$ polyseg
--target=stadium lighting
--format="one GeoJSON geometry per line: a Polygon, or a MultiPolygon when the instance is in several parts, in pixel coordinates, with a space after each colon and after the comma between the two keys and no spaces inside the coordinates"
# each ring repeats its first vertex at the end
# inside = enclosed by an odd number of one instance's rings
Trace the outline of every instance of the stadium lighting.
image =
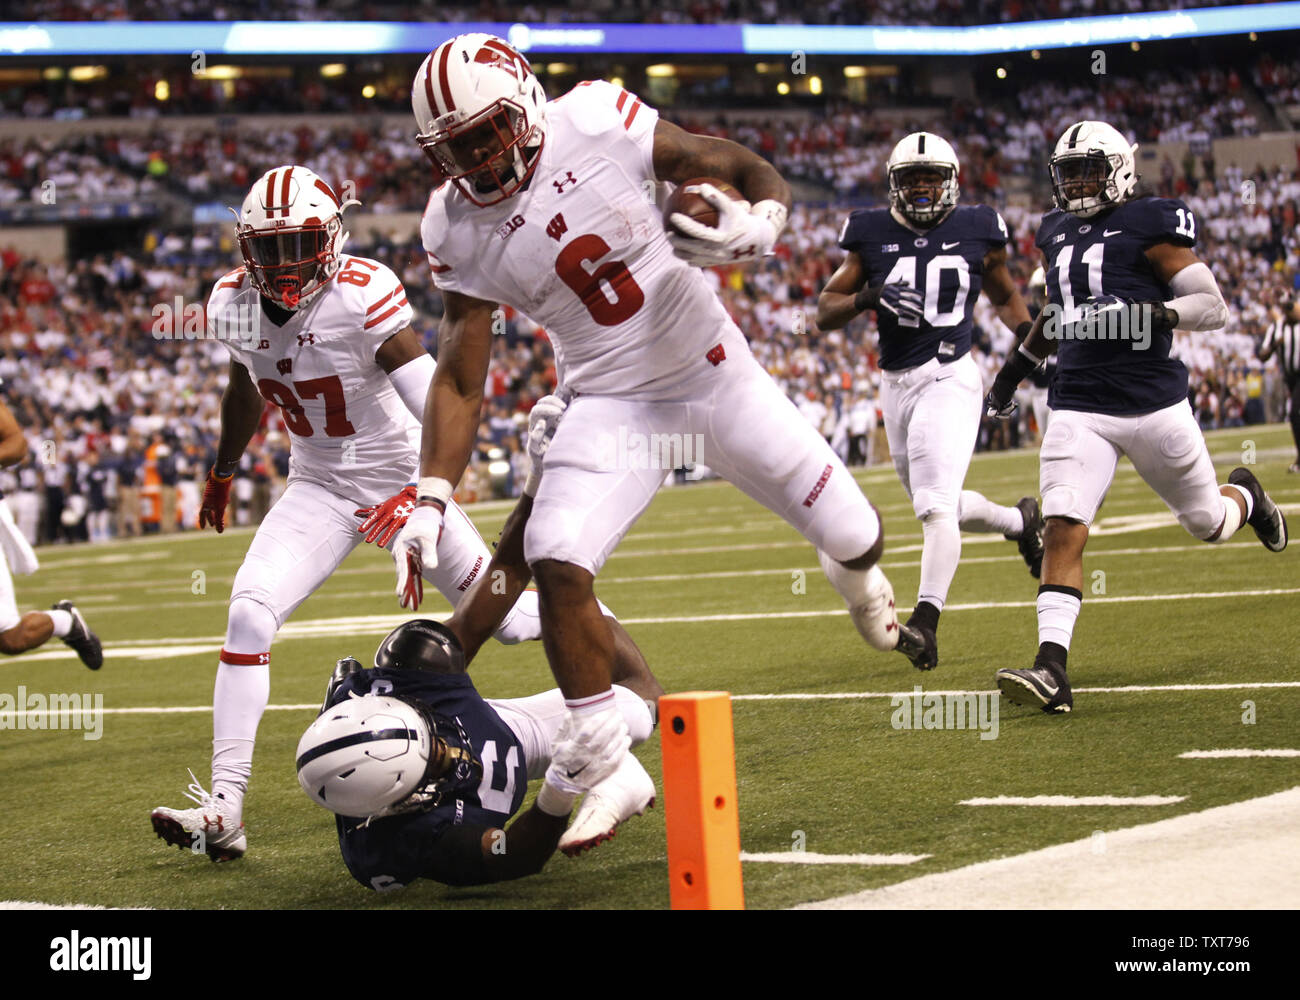
{"type": "Polygon", "coordinates": [[[814,75],[809,78],[809,91],[814,95],[821,95],[823,88],[821,77],[814,75]]]}
{"type": "Polygon", "coordinates": [[[999,66],[995,72],[996,77],[1000,80],[1006,79],[1008,74],[1006,68],[999,66]]]}
{"type": "Polygon", "coordinates": [[[341,76],[345,74],[347,70],[346,64],[342,63],[331,63],[320,66],[320,76],[327,78],[332,78],[341,76]]]}
{"type": "MultiPolygon", "coordinates": [[[[867,55],[975,55],[1244,34],[1300,29],[1300,1],[1150,11],[1138,13],[960,26],[908,25],[815,25],[765,24],[675,25],[622,23],[569,25],[496,22],[476,23],[474,28],[502,35],[526,53],[546,53],[567,58],[584,53],[754,54],[784,60],[789,53],[867,55]]],[[[444,22],[306,21],[4,22],[0,22],[0,54],[56,56],[93,55],[189,54],[197,49],[212,55],[372,54],[421,53],[465,30],[465,24],[444,22]]]]}
{"type": "Polygon", "coordinates": [[[107,77],[107,68],[103,66],[87,65],[89,66],[74,66],[68,72],[68,78],[77,82],[83,82],[107,77]]]}
{"type": "Polygon", "coordinates": [[[659,78],[671,77],[676,75],[676,70],[674,66],[670,64],[653,64],[646,67],[646,77],[659,78]]]}
{"type": "Polygon", "coordinates": [[[196,79],[217,80],[230,80],[237,79],[244,75],[243,67],[231,65],[216,65],[193,71],[196,79]]]}
{"type": "Polygon", "coordinates": [[[854,65],[843,67],[843,74],[846,78],[851,79],[864,78],[867,74],[867,68],[863,66],[854,65]]]}
{"type": "Polygon", "coordinates": [[[373,99],[376,94],[376,88],[370,84],[364,85],[361,92],[364,99],[373,99]]]}
{"type": "Polygon", "coordinates": [[[167,80],[163,79],[156,82],[154,89],[154,96],[157,101],[164,102],[170,100],[170,86],[167,80]]]}
{"type": "Polygon", "coordinates": [[[787,96],[790,92],[790,85],[786,82],[783,81],[777,84],[777,91],[780,96],[787,96]]]}

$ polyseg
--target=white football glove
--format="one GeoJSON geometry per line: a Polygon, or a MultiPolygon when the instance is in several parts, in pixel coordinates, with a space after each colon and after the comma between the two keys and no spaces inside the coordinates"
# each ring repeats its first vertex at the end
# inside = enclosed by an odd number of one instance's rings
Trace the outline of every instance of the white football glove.
{"type": "Polygon", "coordinates": [[[527,450],[530,460],[530,471],[522,491],[528,497],[535,497],[542,476],[543,460],[569,402],[574,395],[567,389],[561,388],[554,394],[549,394],[539,399],[530,412],[527,440],[527,450]]]}
{"type": "Polygon", "coordinates": [[[562,389],[556,394],[550,394],[539,399],[530,412],[527,450],[534,467],[539,469],[572,395],[568,390],[562,389]]]}
{"type": "Polygon", "coordinates": [[[392,550],[397,572],[397,593],[401,607],[417,610],[423,598],[422,570],[437,567],[437,546],[442,533],[444,513],[435,506],[416,506],[394,542],[392,550]]]}
{"type": "Polygon", "coordinates": [[[561,726],[552,748],[552,758],[545,777],[546,782],[565,793],[582,794],[613,773],[630,748],[630,734],[626,723],[616,704],[611,700],[610,706],[598,712],[576,717],[569,713],[561,726]]]}
{"type": "Polygon", "coordinates": [[[677,256],[694,266],[707,267],[759,259],[770,252],[785,224],[788,212],[784,205],[774,200],[764,200],[751,207],[749,201],[733,200],[712,184],[703,183],[685,186],[686,193],[698,193],[718,210],[718,224],[713,229],[681,213],[670,215],[670,223],[678,232],[669,231],[668,238],[677,256]]]}

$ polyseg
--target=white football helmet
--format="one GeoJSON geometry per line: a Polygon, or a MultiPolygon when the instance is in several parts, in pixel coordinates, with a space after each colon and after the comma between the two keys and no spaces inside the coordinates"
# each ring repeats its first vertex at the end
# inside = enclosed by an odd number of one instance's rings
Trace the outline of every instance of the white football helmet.
{"type": "Polygon", "coordinates": [[[1068,127],[1058,141],[1049,162],[1055,203],[1060,210],[1085,218],[1123,203],[1134,191],[1138,178],[1135,161],[1138,144],[1132,144],[1116,129],[1107,123],[1096,121],[1082,121],[1068,127]]]}
{"type": "Polygon", "coordinates": [[[359,818],[386,815],[436,777],[429,772],[443,763],[445,747],[436,738],[436,727],[430,715],[408,702],[391,696],[369,695],[350,699],[324,711],[304,733],[297,747],[296,764],[300,785],[313,801],[337,814],[359,818]]]}
{"type": "Polygon", "coordinates": [[[894,147],[886,165],[891,207],[912,221],[925,226],[937,223],[958,204],[960,163],[951,144],[936,134],[919,131],[907,136],[894,147]],[[908,183],[908,174],[913,171],[937,172],[943,179],[939,184],[908,183]],[[923,202],[917,205],[917,196],[923,202]]]}
{"type": "Polygon", "coordinates": [[[254,183],[237,214],[237,239],[252,285],[264,296],[289,311],[300,309],[323,290],[340,266],[342,249],[349,235],[343,231],[343,209],[359,203],[354,198],[343,202],[328,184],[306,166],[286,165],[271,169],[254,183]]]}
{"type": "Polygon", "coordinates": [[[509,198],[523,187],[536,167],[546,131],[544,91],[524,56],[501,38],[485,33],[466,33],[442,43],[421,64],[412,86],[412,104],[418,130],[416,141],[434,165],[438,180],[450,180],[474,205],[487,206],[509,198]]]}

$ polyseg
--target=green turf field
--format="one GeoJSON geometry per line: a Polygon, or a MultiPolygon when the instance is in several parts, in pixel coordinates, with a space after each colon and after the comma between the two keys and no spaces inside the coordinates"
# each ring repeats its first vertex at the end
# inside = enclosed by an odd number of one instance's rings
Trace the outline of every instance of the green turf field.
{"type": "MultiPolygon", "coordinates": [[[[812,700],[740,699],[734,705],[742,845],[745,851],[930,855],[915,864],[879,866],[745,863],[747,905],[785,907],[1275,792],[1300,784],[1300,759],[1186,760],[1179,752],[1219,748],[1295,748],[1300,741],[1300,544],[1277,556],[1262,549],[1248,526],[1223,547],[1206,546],[1185,534],[1126,462],[1122,464],[1085,557],[1085,599],[1070,658],[1076,712],[1055,718],[1002,702],[996,739],[980,740],[978,731],[895,730],[890,691],[991,691],[997,667],[1030,664],[1036,647],[1035,585],[1011,542],[969,534],[939,635],[940,667],[918,675],[900,655],[875,653],[861,642],[808,547],[793,530],[726,484],[707,483],[663,491],[605,568],[597,593],[620,615],[667,690],[723,689],[738,695],[855,693],[872,697],[812,700]],[[1041,795],[1186,796],[1176,805],[1061,808],[961,806],[964,798],[1041,795]],[[1246,685],[1227,689],[1170,689],[1211,684],[1246,685]],[[1165,690],[1113,691],[1130,685],[1165,690]]],[[[263,718],[245,815],[250,852],[238,862],[218,866],[155,840],[148,814],[155,805],[184,806],[188,766],[207,784],[211,736],[210,699],[229,586],[251,536],[247,530],[43,551],[41,573],[17,580],[20,608],[73,596],[107,645],[106,666],[92,675],[58,643],[0,664],[0,694],[102,692],[107,713],[99,741],[77,732],[0,729],[0,899],[124,906],[230,908],[667,907],[664,816],[659,808],[626,824],[615,840],[574,861],[558,855],[533,879],[474,891],[429,884],[377,895],[354,883],[340,861],[331,816],[308,801],[296,783],[292,752],[314,712],[317,703],[336,658],[352,653],[365,661],[398,617],[390,558],[363,545],[297,614],[273,647],[271,707],[263,718]],[[196,706],[190,713],[129,713],[117,709],[196,706]]],[[[905,616],[917,588],[921,533],[891,467],[857,473],[886,520],[886,568],[905,616]]],[[[1221,482],[1253,441],[1260,480],[1300,527],[1300,477],[1287,475],[1289,434],[1275,427],[1215,432],[1208,436],[1221,482]]],[[[523,696],[553,686],[539,643],[509,649],[492,643],[473,666],[476,683],[487,697],[523,696]]],[[[1036,452],[977,456],[966,484],[1005,504],[1037,489],[1036,452]]],[[[493,538],[507,511],[500,504],[472,513],[485,537],[493,538]]],[[[657,782],[661,773],[657,737],[637,752],[657,782]]]]}

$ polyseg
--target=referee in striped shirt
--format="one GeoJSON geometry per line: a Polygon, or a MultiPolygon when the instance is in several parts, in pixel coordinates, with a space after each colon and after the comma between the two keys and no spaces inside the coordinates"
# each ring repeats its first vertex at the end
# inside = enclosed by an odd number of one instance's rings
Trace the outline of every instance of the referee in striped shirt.
{"type": "Polygon", "coordinates": [[[1283,316],[1269,327],[1256,353],[1260,361],[1265,361],[1273,355],[1277,356],[1288,392],[1289,400],[1288,407],[1289,419],[1297,451],[1297,461],[1290,466],[1288,472],[1300,474],[1300,306],[1293,298],[1282,304],[1283,316]]]}

